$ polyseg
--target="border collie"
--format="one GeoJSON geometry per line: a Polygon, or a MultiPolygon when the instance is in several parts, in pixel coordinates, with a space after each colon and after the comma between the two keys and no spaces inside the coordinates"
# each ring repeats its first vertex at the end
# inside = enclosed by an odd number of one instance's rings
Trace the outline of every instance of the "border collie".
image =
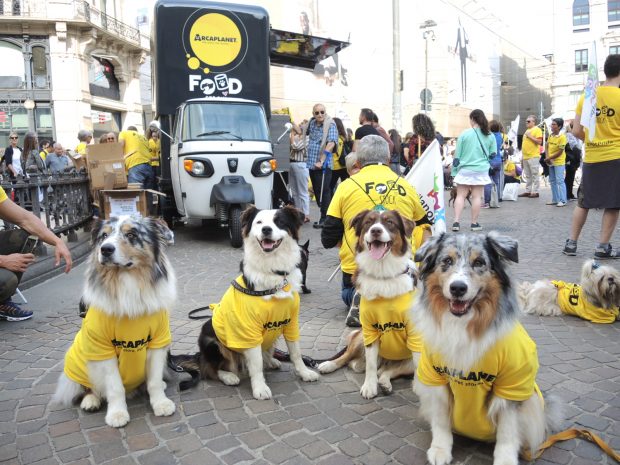
{"type": "Polygon", "coordinates": [[[355,371],[366,371],[365,380],[360,392],[365,399],[376,397],[379,385],[386,394],[392,391],[391,379],[403,376],[413,375],[422,349],[421,336],[415,329],[409,315],[414,293],[413,263],[411,259],[411,236],[415,223],[402,217],[397,211],[380,211],[368,210],[360,213],[353,219],[351,225],[357,234],[356,255],[357,269],[354,279],[357,291],[361,294],[360,310],[361,330],[354,331],[349,335],[346,350],[334,360],[324,362],[317,367],[321,373],[329,373],[348,364],[355,371]]]}
{"type": "Polygon", "coordinates": [[[558,316],[564,314],[573,315],[595,323],[613,323],[620,318],[620,272],[610,266],[598,265],[595,260],[587,260],[582,267],[580,284],[567,283],[563,281],[549,281],[541,280],[532,284],[527,282],[521,283],[519,297],[522,303],[523,309],[526,313],[544,316],[558,316]]]}
{"type": "Polygon", "coordinates": [[[168,416],[174,413],[175,405],[164,393],[166,385],[163,379],[168,347],[171,341],[168,310],[176,300],[176,278],[164,250],[172,234],[165,225],[153,219],[122,216],[97,223],[92,232],[93,250],[87,270],[83,301],[88,304],[88,311],[74,340],[65,357],[64,373],[60,377],[52,403],[66,406],[81,400],[81,408],[88,411],[99,410],[103,399],[107,400],[106,424],[113,427],[123,427],[130,420],[125,395],[145,383],[155,416],[168,416]]]}
{"type": "Polygon", "coordinates": [[[413,309],[413,318],[417,329],[423,334],[424,346],[414,382],[414,390],[419,397],[421,413],[431,425],[432,439],[426,458],[433,465],[449,464],[452,459],[453,431],[476,440],[495,442],[494,465],[517,465],[520,449],[536,450],[545,439],[551,424],[550,403],[545,404],[535,381],[539,364],[535,344],[518,321],[519,309],[512,280],[508,272],[508,262],[518,262],[517,241],[490,231],[487,235],[442,235],[432,238],[417,251],[415,259],[420,265],[420,288],[413,309]]]}
{"type": "MultiPolygon", "coordinates": [[[[280,335],[284,336],[297,375],[305,381],[317,381],[320,375],[304,366],[299,346],[299,291],[302,280],[302,274],[299,268],[301,250],[298,244],[299,232],[305,215],[289,205],[277,210],[259,210],[252,205],[243,212],[241,220],[244,250],[240,276],[233,281],[219,303],[213,306],[213,317],[203,325],[198,341],[200,352],[195,355],[171,355],[171,363],[191,374],[193,379],[202,378],[218,379],[227,385],[239,385],[241,372],[248,371],[253,395],[257,399],[270,399],[272,394],[265,381],[263,369],[278,369],[281,363],[273,357],[274,344],[280,335]]],[[[182,390],[195,383],[181,384],[182,390]]]]}

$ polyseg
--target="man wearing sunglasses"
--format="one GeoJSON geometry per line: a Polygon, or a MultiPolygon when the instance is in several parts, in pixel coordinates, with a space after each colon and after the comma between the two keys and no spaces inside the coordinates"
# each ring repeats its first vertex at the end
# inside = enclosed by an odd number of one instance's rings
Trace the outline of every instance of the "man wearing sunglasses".
{"type": "Polygon", "coordinates": [[[308,130],[309,139],[307,151],[307,160],[306,164],[309,170],[312,187],[317,203],[320,209],[320,219],[312,225],[315,228],[322,228],[324,224],[328,207],[331,200],[331,195],[330,188],[333,164],[331,155],[338,140],[338,134],[335,122],[326,113],[325,106],[319,103],[314,105],[313,110],[313,117],[308,126],[308,130]]]}
{"type": "Polygon", "coordinates": [[[3,156],[4,162],[9,174],[10,178],[13,179],[18,175],[23,175],[22,163],[21,162],[22,148],[18,146],[18,135],[15,133],[11,133],[9,137],[10,146],[6,148],[3,156]]]}
{"type": "Polygon", "coordinates": [[[542,130],[536,126],[537,120],[534,115],[529,115],[526,120],[526,125],[527,129],[523,136],[522,147],[522,164],[523,172],[526,177],[526,192],[519,195],[519,197],[538,198],[538,194],[540,178],[539,172],[540,166],[540,147],[543,141],[542,134],[542,130]]]}

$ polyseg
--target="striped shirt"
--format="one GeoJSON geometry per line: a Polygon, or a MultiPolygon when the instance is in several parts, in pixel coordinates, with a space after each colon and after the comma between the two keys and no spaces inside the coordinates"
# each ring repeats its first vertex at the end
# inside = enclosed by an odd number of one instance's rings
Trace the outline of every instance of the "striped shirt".
{"type": "MultiPolygon", "coordinates": [[[[321,153],[321,143],[323,136],[323,125],[318,126],[313,118],[309,125],[309,140],[307,150],[307,159],[306,161],[308,169],[316,169],[315,164],[320,161],[321,153]]],[[[336,124],[332,121],[328,131],[326,142],[326,146],[330,141],[337,144],[338,138],[338,134],[336,124]]],[[[331,163],[329,168],[332,168],[331,163]]]]}

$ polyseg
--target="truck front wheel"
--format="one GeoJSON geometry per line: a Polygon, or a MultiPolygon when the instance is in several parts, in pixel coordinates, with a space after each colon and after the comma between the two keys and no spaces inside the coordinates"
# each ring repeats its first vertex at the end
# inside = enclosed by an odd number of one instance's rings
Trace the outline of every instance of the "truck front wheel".
{"type": "Polygon", "coordinates": [[[230,238],[232,247],[236,248],[240,248],[243,244],[243,240],[241,228],[241,215],[242,211],[240,206],[231,206],[230,208],[228,221],[230,238]]]}

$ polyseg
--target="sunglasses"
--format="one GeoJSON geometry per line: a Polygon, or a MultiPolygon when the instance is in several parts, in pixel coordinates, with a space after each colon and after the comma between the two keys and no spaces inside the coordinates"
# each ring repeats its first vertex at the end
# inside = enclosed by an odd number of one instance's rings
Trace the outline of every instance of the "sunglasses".
{"type": "Polygon", "coordinates": [[[107,141],[115,142],[116,139],[114,138],[107,138],[107,141]]]}
{"type": "Polygon", "coordinates": [[[317,116],[320,114],[322,115],[326,113],[325,112],[324,109],[323,111],[316,111],[315,110],[314,115],[317,116]]]}
{"type": "Polygon", "coordinates": [[[9,139],[16,140],[19,138],[17,137],[9,137],[9,139]]]}
{"type": "Polygon", "coordinates": [[[530,120],[526,120],[527,123],[531,123],[534,121],[530,120]]]}

